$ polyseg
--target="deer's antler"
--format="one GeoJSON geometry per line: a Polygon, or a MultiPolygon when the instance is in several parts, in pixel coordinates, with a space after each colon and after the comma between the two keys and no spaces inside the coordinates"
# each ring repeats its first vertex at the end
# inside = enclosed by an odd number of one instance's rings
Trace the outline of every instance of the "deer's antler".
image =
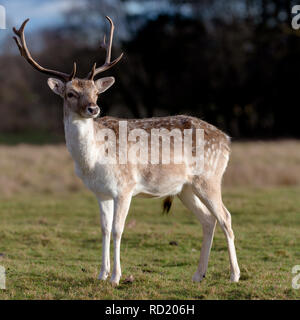
{"type": "Polygon", "coordinates": [[[93,80],[96,75],[107,70],[113,66],[120,61],[123,55],[123,53],[117,58],[115,60],[111,62],[111,53],[113,37],[114,29],[114,25],[112,20],[110,17],[106,16],[106,17],[110,24],[110,34],[109,41],[107,44],[105,35],[101,47],[106,49],[106,56],[105,63],[101,66],[97,68],[96,67],[96,63],[94,64],[92,69],[88,75],[86,79],[93,80]]]}
{"type": "Polygon", "coordinates": [[[74,61],[73,70],[70,74],[68,74],[54,70],[48,69],[41,66],[33,59],[27,47],[24,32],[25,27],[29,19],[26,19],[18,30],[14,27],[13,32],[17,35],[13,37],[19,49],[21,56],[23,56],[28,62],[31,65],[37,70],[43,73],[54,76],[61,79],[65,82],[71,81],[75,76],[76,72],[76,64],[74,61]]]}

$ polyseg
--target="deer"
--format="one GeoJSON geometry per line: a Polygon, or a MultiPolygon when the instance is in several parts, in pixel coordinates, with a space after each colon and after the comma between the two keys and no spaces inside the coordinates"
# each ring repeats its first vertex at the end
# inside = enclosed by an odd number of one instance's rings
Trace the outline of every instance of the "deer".
{"type": "MultiPolygon", "coordinates": [[[[175,195],[179,198],[185,207],[194,213],[202,226],[203,239],[198,266],[192,278],[193,282],[200,282],[205,278],[216,225],[218,223],[224,234],[227,242],[230,265],[230,281],[239,282],[240,271],[237,259],[230,213],[223,203],[221,190],[222,178],[228,164],[230,153],[230,137],[214,126],[196,117],[181,115],[140,119],[121,119],[109,116],[100,117],[101,110],[98,104],[98,97],[115,83],[115,77],[106,77],[95,80],[97,75],[111,68],[121,60],[123,53],[111,62],[111,54],[114,30],[114,24],[111,18],[106,17],[110,25],[110,32],[107,44],[105,36],[102,45],[106,53],[105,63],[99,67],[94,63],[91,70],[85,78],[76,78],[76,62],[70,74],[42,67],[31,55],[26,43],[24,32],[25,27],[29,19],[25,20],[19,29],[13,28],[15,34],[14,39],[19,49],[21,56],[35,69],[40,72],[51,76],[47,82],[51,90],[63,99],[64,129],[67,148],[74,162],[76,174],[90,191],[95,194],[100,208],[100,218],[102,234],[102,263],[98,279],[105,280],[111,275],[110,280],[113,286],[119,285],[121,274],[120,251],[121,240],[132,197],[155,198],[164,198],[164,208],[169,210],[175,195]],[[133,141],[120,141],[118,134],[120,130],[120,122],[125,120],[129,129],[143,130],[149,134],[155,129],[180,130],[199,130],[203,133],[200,138],[192,133],[192,141],[201,140],[203,148],[203,169],[195,174],[193,170],[195,163],[190,159],[191,153],[184,154],[181,164],[173,162],[167,163],[134,163],[126,161],[113,163],[102,161],[104,140],[98,139],[98,134],[104,131],[116,135],[116,149],[117,158],[121,159],[119,147],[125,143],[132,145],[133,141]],[[111,233],[113,238],[113,268],[110,274],[110,251],[111,233]]],[[[170,148],[171,155],[175,153],[174,138],[170,148]]],[[[150,147],[148,152],[161,143],[160,140],[150,147]]],[[[192,150],[195,155],[195,146],[192,150]]]]}

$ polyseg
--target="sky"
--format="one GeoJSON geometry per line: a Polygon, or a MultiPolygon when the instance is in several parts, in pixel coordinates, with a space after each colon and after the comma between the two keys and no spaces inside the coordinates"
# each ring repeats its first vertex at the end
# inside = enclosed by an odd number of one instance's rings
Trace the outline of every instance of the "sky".
{"type": "MultiPolygon", "coordinates": [[[[33,31],[47,27],[56,26],[64,22],[64,14],[75,5],[78,6],[85,6],[85,0],[0,0],[0,5],[4,7],[6,12],[6,29],[0,29],[0,55],[3,51],[3,46],[4,40],[12,36],[13,36],[12,27],[14,26],[19,27],[26,18],[30,18],[30,22],[26,27],[26,31],[28,34],[33,31]]],[[[126,11],[135,14],[140,14],[144,12],[151,12],[155,9],[161,10],[162,9],[167,9],[167,1],[161,0],[159,4],[155,1],[150,1],[146,3],[140,3],[135,0],[127,1],[124,5],[126,11]]],[[[107,0],[109,1],[118,3],[118,0],[107,0]]]]}
{"type": "MultiPolygon", "coordinates": [[[[5,8],[6,14],[6,29],[0,29],[0,45],[6,37],[12,35],[12,26],[20,26],[23,21],[27,18],[30,18],[30,22],[26,28],[27,34],[37,29],[40,29],[44,27],[49,27],[63,23],[64,19],[64,13],[74,6],[84,6],[85,1],[81,0],[0,0],[0,4],[5,8]]],[[[139,5],[138,2],[133,0],[126,3],[127,10],[133,13],[141,13],[146,5],[139,5]]]]}
{"type": "MultiPolygon", "coordinates": [[[[62,22],[64,13],[74,6],[74,4],[84,6],[84,0],[0,0],[0,5],[5,7],[6,11],[8,27],[11,25],[19,24],[29,16],[31,19],[31,28],[35,28],[41,26],[50,26],[62,22]]],[[[150,9],[153,10],[153,4],[156,1],[151,1],[142,4],[135,0],[126,2],[126,9],[132,13],[141,13],[150,9]]],[[[168,6],[168,2],[161,0],[159,5],[156,3],[155,7],[161,9],[168,6]]]]}
{"type": "Polygon", "coordinates": [[[35,28],[38,26],[45,26],[59,23],[62,19],[63,13],[69,9],[76,2],[81,2],[78,0],[13,0],[0,0],[0,4],[4,6],[6,10],[7,22],[8,26],[13,25],[18,25],[28,17],[32,18],[31,19],[31,27],[35,28]]]}
{"type": "Polygon", "coordinates": [[[28,33],[32,32],[34,30],[45,27],[49,27],[63,23],[63,19],[64,13],[70,9],[74,4],[78,5],[82,5],[85,3],[81,0],[0,0],[0,4],[5,8],[6,14],[6,29],[0,29],[0,53],[1,51],[1,44],[5,38],[13,35],[12,30],[13,26],[19,27],[26,18],[30,18],[30,22],[27,26],[26,29],[28,33]]]}

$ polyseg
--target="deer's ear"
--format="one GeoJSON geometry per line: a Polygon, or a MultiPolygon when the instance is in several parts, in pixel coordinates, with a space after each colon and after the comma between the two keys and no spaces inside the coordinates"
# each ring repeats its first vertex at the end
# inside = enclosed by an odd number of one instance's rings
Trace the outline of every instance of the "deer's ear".
{"type": "Polygon", "coordinates": [[[61,96],[62,98],[64,95],[65,87],[65,83],[62,81],[58,79],[54,78],[48,78],[47,82],[48,84],[48,85],[53,92],[61,96]]]}
{"type": "Polygon", "coordinates": [[[105,91],[113,85],[115,81],[115,78],[113,77],[104,77],[106,78],[102,78],[96,81],[95,80],[95,84],[100,94],[101,93],[105,91]]]}

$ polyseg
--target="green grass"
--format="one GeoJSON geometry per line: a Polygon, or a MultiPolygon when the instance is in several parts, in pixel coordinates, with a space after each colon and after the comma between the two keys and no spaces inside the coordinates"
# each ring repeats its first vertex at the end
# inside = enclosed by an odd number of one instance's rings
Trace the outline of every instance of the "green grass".
{"type": "Polygon", "coordinates": [[[202,283],[192,283],[191,278],[197,266],[202,239],[202,233],[199,222],[176,199],[170,215],[161,215],[161,202],[157,200],[138,199],[133,201],[122,241],[121,256],[123,276],[119,287],[113,288],[108,281],[102,282],[97,280],[101,259],[101,235],[97,203],[92,194],[33,196],[29,198],[18,197],[0,200],[0,265],[5,266],[7,273],[7,290],[0,290],[0,299],[300,299],[300,291],[292,288],[292,267],[300,262],[300,188],[286,188],[284,189],[250,190],[235,190],[224,192],[224,202],[231,212],[236,240],[237,253],[241,270],[241,279],[239,283],[231,283],[227,250],[225,239],[219,227],[217,228],[210,258],[207,276],[202,283]],[[134,280],[131,284],[123,281],[130,275],[134,275],[134,280]],[[178,242],[178,246],[168,245],[173,240],[178,242]]]}
{"type": "Polygon", "coordinates": [[[38,131],[22,131],[18,133],[15,132],[11,133],[1,133],[0,138],[0,145],[10,145],[12,146],[20,144],[42,145],[49,144],[55,144],[64,142],[64,136],[61,134],[55,134],[51,132],[45,131],[40,131],[42,130],[38,131]]]}

